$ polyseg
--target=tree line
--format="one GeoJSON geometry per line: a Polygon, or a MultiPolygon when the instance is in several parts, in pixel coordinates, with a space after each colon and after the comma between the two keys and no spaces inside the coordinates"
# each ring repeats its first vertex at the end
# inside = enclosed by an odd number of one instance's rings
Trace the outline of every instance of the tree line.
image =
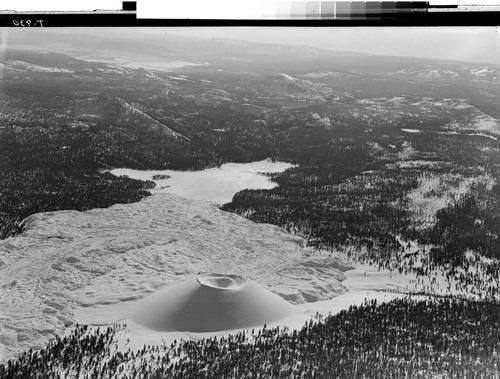
{"type": "Polygon", "coordinates": [[[117,324],[105,329],[92,329],[85,326],[77,326],[68,337],[59,337],[44,350],[26,352],[17,359],[0,366],[0,378],[92,378],[96,377],[133,378],[330,378],[338,377],[409,378],[443,377],[496,378],[500,367],[500,321],[498,317],[500,307],[498,303],[470,301],[447,297],[421,299],[407,297],[381,303],[372,300],[325,317],[318,315],[309,321],[299,330],[293,330],[280,326],[241,331],[227,336],[180,341],[154,346],[146,345],[137,351],[116,349],[115,338],[127,326],[117,324]]]}

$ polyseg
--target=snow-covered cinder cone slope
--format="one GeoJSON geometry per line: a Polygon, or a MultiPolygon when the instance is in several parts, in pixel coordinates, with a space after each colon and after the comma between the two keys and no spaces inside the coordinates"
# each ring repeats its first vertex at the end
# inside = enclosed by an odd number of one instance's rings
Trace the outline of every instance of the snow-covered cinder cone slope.
{"type": "Polygon", "coordinates": [[[152,295],[140,304],[133,317],[134,321],[150,329],[160,331],[174,331],[207,332],[237,329],[261,325],[282,319],[291,312],[292,306],[282,298],[250,280],[235,275],[205,274],[188,280],[182,283],[162,290],[152,295]]]}

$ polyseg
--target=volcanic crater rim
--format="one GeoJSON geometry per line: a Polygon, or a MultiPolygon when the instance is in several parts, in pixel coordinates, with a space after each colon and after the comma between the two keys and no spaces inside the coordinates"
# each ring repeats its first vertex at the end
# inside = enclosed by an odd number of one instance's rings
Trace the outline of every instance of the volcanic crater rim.
{"type": "Polygon", "coordinates": [[[220,290],[238,290],[244,287],[247,283],[246,279],[237,275],[220,274],[214,273],[209,274],[202,274],[197,277],[197,281],[200,285],[213,288],[220,290]]]}

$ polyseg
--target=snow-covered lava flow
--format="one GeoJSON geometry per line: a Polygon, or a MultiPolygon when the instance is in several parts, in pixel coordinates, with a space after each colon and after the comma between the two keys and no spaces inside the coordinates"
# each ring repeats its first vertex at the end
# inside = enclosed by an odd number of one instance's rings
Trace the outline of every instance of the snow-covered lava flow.
{"type": "Polygon", "coordinates": [[[252,287],[251,280],[281,297],[278,301],[302,304],[331,299],[348,291],[342,283],[346,278],[345,272],[351,269],[338,255],[318,254],[310,248],[303,248],[303,240],[273,225],[256,223],[235,214],[223,211],[213,204],[159,192],[136,203],[116,205],[84,212],[62,211],[35,214],[26,219],[26,231],[22,236],[0,240],[0,362],[6,362],[26,350],[43,348],[58,335],[62,335],[67,327],[76,324],[106,325],[128,322],[138,303],[158,291],[192,278],[197,287],[202,285],[196,280],[197,273],[228,273],[247,278],[247,284],[240,292],[252,287]]]}
{"type": "Polygon", "coordinates": [[[208,332],[246,328],[280,320],[287,316],[291,313],[292,307],[286,300],[250,280],[234,275],[208,274],[192,278],[180,284],[172,286],[155,293],[143,301],[133,315],[133,321],[147,328],[158,331],[208,332]]]}

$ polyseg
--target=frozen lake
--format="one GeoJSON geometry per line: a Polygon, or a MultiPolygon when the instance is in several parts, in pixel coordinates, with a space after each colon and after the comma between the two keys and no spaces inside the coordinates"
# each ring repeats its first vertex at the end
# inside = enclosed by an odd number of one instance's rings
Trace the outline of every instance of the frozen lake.
{"type": "Polygon", "coordinates": [[[152,180],[157,184],[152,193],[170,193],[194,200],[206,200],[221,205],[231,201],[235,193],[245,189],[270,189],[276,186],[264,173],[281,172],[294,165],[283,162],[273,162],[269,160],[247,163],[230,163],[224,164],[219,168],[213,168],[197,171],[152,170],[146,171],[127,169],[115,169],[110,172],[117,176],[125,175],[131,178],[143,180],[152,180]],[[158,175],[168,176],[168,178],[160,179],[152,179],[158,175]]]}

